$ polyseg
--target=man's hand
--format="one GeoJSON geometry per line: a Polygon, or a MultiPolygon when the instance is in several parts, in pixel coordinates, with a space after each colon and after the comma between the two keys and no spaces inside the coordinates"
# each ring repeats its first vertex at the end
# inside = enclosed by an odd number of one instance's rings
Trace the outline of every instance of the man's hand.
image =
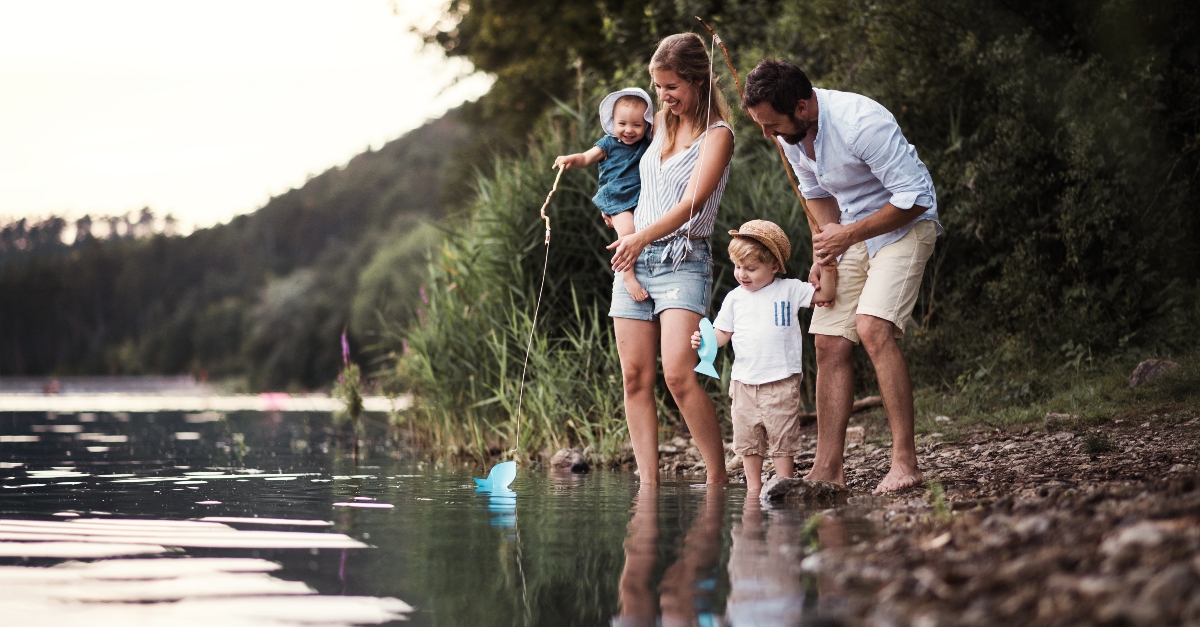
{"type": "Polygon", "coordinates": [[[838,262],[838,257],[844,253],[854,242],[848,228],[836,223],[831,223],[823,226],[820,232],[813,235],[813,240],[814,261],[824,266],[836,266],[838,262]]]}

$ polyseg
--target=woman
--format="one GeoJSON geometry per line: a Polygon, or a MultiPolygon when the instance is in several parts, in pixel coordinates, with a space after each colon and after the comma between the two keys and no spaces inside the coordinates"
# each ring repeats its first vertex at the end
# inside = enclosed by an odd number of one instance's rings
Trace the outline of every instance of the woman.
{"type": "Polygon", "coordinates": [[[625,411],[641,482],[658,484],[658,425],[654,389],[660,347],[666,383],[705,461],[709,484],[726,484],[723,441],[713,405],[693,370],[699,359],[689,339],[706,313],[712,287],[712,260],[708,242],[728,175],[734,141],[726,104],[721,96],[705,45],[695,33],[672,35],[661,42],[648,67],[662,108],[655,118],[653,142],[640,161],[641,196],[634,215],[636,231],[612,243],[614,272],[632,271],[650,297],[638,302],[629,295],[622,280],[614,280],[611,309],[623,374],[625,411]]]}

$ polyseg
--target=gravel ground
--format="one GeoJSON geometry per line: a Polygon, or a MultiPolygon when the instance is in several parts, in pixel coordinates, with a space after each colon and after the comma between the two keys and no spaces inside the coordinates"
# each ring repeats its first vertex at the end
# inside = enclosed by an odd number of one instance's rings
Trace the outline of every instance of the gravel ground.
{"type": "MultiPolygon", "coordinates": [[[[951,440],[936,433],[918,437],[919,462],[929,484],[880,498],[868,494],[888,470],[887,423],[879,411],[854,416],[864,444],[849,444],[846,459],[849,505],[819,512],[825,526],[866,516],[876,531],[853,545],[820,547],[803,561],[803,568],[818,580],[822,607],[837,608],[824,618],[851,625],[1200,625],[1200,414],[1188,411],[1085,423],[1063,415],[1048,420],[1045,426],[1014,431],[965,429],[951,440]]],[[[697,451],[682,437],[662,445],[662,470],[689,475],[704,473],[697,451]]],[[[810,451],[796,458],[801,476],[812,464],[810,451]]],[[[806,427],[806,449],[815,443],[815,426],[806,427]]],[[[735,457],[732,481],[745,481],[735,457]]]]}

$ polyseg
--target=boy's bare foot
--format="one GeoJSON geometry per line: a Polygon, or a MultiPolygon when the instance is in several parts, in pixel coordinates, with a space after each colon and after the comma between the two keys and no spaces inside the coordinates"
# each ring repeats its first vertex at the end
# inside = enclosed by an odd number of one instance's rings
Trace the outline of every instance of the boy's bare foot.
{"type": "Polygon", "coordinates": [[[640,302],[648,298],[649,294],[641,285],[632,271],[627,271],[622,273],[622,277],[626,289],[629,294],[636,302],[640,302]]]}
{"type": "Polygon", "coordinates": [[[893,464],[889,472],[874,490],[872,494],[879,495],[902,490],[922,484],[923,476],[919,470],[914,468],[910,470],[901,468],[893,464]]]}

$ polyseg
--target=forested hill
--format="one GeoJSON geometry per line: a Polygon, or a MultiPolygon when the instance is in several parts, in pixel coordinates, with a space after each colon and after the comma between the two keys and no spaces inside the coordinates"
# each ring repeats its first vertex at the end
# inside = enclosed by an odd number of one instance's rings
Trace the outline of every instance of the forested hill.
{"type": "Polygon", "coordinates": [[[310,388],[325,386],[335,375],[340,360],[339,335],[347,324],[356,349],[371,342],[382,310],[390,320],[402,323],[418,290],[425,253],[438,232],[431,223],[442,217],[443,175],[468,134],[452,113],[311,179],[302,187],[273,198],[261,210],[186,236],[171,235],[147,209],[137,218],[108,219],[98,224],[88,217],[71,224],[57,217],[34,223],[23,220],[2,226],[0,243],[0,375],[190,373],[243,383],[249,389],[310,388]]]}

